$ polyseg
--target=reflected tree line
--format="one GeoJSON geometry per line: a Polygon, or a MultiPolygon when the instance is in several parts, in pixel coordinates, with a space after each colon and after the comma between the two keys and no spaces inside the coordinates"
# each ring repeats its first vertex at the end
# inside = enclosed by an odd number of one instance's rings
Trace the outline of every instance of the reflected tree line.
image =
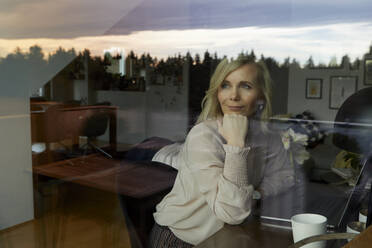
{"type": "MultiPolygon", "coordinates": [[[[36,45],[30,47],[28,51],[22,51],[19,47],[5,57],[0,59],[0,75],[6,75],[15,68],[23,68],[16,73],[11,73],[12,83],[23,80],[45,80],[44,84],[52,79],[60,78],[56,81],[69,82],[76,80],[88,80],[96,90],[134,90],[145,91],[145,82],[143,74],[140,70],[145,71],[148,76],[147,83],[156,83],[156,77],[161,77],[162,85],[167,78],[174,78],[179,81],[182,81],[184,65],[188,63],[189,83],[189,106],[191,113],[199,113],[201,101],[208,87],[211,75],[217,65],[225,56],[220,57],[217,53],[211,54],[207,51],[201,57],[199,53],[192,56],[189,52],[185,55],[179,54],[160,59],[152,56],[148,53],[137,55],[132,51],[128,53],[125,59],[126,69],[127,74],[112,73],[107,70],[114,60],[121,59],[120,55],[93,56],[88,49],[77,53],[73,48],[68,50],[61,47],[52,53],[45,55],[40,46],[36,45]]],[[[350,61],[346,54],[338,65],[337,60],[334,56],[327,65],[320,63],[316,66],[311,55],[303,66],[295,59],[287,58],[282,62],[278,62],[275,58],[262,55],[257,57],[252,49],[250,52],[240,52],[257,60],[261,60],[265,62],[278,88],[287,85],[288,81],[288,71],[290,67],[301,68],[332,68],[341,67],[346,60],[350,61]]],[[[355,69],[359,69],[360,59],[358,58],[349,64],[355,69]]]]}

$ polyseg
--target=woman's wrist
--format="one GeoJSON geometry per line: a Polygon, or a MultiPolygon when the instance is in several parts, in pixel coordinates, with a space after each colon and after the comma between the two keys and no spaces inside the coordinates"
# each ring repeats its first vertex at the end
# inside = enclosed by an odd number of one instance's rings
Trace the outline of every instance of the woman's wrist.
{"type": "Polygon", "coordinates": [[[245,142],[243,141],[229,141],[228,140],[227,145],[241,147],[239,148],[244,148],[245,146],[245,142]]]}

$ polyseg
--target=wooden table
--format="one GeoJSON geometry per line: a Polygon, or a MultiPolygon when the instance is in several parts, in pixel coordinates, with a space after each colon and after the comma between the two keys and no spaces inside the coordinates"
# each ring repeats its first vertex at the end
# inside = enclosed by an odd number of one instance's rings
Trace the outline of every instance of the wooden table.
{"type": "MultiPolygon", "coordinates": [[[[170,189],[173,185],[177,172],[170,167],[154,163],[135,163],[127,161],[120,161],[113,159],[109,159],[97,154],[93,154],[87,156],[36,166],[33,167],[34,179],[34,186],[36,190],[41,190],[43,183],[42,177],[46,177],[56,179],[53,183],[59,183],[70,182],[118,194],[121,198],[128,227],[133,234],[137,236],[140,242],[138,246],[147,244],[148,233],[153,224],[152,214],[155,206],[170,189]]],[[[38,206],[37,201],[35,201],[35,216],[40,216],[42,213],[42,207],[38,206]]],[[[131,243],[133,237],[131,235],[131,243]]]]}
{"type": "Polygon", "coordinates": [[[230,225],[226,224],[222,229],[203,242],[196,246],[196,248],[220,248],[241,247],[258,248],[287,247],[293,243],[292,234],[291,230],[283,229],[276,228],[267,226],[261,224],[258,217],[250,216],[244,223],[240,225],[230,225]]]}
{"type": "MultiPolygon", "coordinates": [[[[321,183],[312,183],[296,185],[295,190],[299,190],[297,195],[290,191],[270,198],[263,199],[260,204],[252,209],[251,216],[240,225],[234,226],[225,224],[223,228],[203,242],[198,245],[197,248],[243,247],[254,248],[279,247],[277,248],[287,247],[293,244],[292,231],[290,228],[290,223],[284,227],[273,227],[280,224],[277,222],[268,222],[268,220],[262,223],[259,216],[264,212],[264,216],[268,209],[272,214],[274,210],[280,211],[282,214],[291,216],[298,213],[299,209],[303,209],[306,213],[306,209],[312,209],[309,204],[319,204],[312,200],[320,197],[321,193],[327,194],[332,193],[329,197],[340,197],[345,195],[344,186],[337,186],[338,188],[334,186],[321,183]],[[295,201],[294,204],[290,201],[295,201]]],[[[331,240],[326,242],[326,248],[332,248],[341,247],[347,242],[344,240],[331,240]]],[[[318,208],[318,213],[322,213],[322,209],[318,208]]],[[[344,199],[346,205],[347,198],[344,199]]]]}
{"type": "MultiPolygon", "coordinates": [[[[293,244],[292,230],[269,226],[261,223],[258,216],[250,216],[245,222],[239,225],[230,225],[226,224],[222,229],[195,247],[196,248],[228,248],[232,247],[251,248],[286,248],[293,244]]],[[[352,240],[353,245],[345,244],[348,242],[342,239],[334,240],[328,240],[326,243],[326,248],[353,247],[360,247],[358,246],[352,246],[360,243],[364,245],[366,244],[370,244],[370,238],[372,235],[367,236],[354,242],[352,240]]],[[[362,247],[371,247],[369,246],[359,246],[362,247]]],[[[369,230],[372,234],[372,229],[369,230]]]]}
{"type": "Polygon", "coordinates": [[[98,154],[94,154],[83,157],[65,160],[33,167],[34,174],[41,175],[63,180],[65,182],[71,182],[99,189],[138,199],[142,199],[172,187],[177,172],[171,168],[161,165],[157,166],[143,163],[135,163],[127,161],[120,161],[113,159],[108,159],[98,154]]]}

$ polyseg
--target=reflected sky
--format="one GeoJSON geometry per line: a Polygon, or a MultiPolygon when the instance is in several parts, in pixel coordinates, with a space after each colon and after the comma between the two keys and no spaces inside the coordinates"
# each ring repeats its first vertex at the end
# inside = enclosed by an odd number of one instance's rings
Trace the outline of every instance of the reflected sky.
{"type": "Polygon", "coordinates": [[[102,55],[104,48],[119,47],[128,51],[133,49],[136,53],[149,52],[154,56],[163,57],[179,53],[184,54],[189,50],[192,54],[202,53],[206,50],[231,57],[242,51],[254,49],[257,55],[272,56],[280,61],[289,56],[304,63],[312,54],[315,62],[327,63],[334,55],[340,60],[343,55],[347,54],[352,58],[361,57],[366,53],[371,42],[372,2],[364,0],[354,1],[332,1],[252,0],[248,1],[234,0],[227,1],[217,0],[200,1],[196,0],[175,1],[169,0],[134,0],[109,0],[104,2],[97,0],[82,0],[78,1],[66,0],[3,0],[0,18],[0,56],[3,57],[17,47],[27,50],[30,45],[40,44],[46,53],[52,52],[59,46],[66,48],[75,47],[78,51],[88,47],[94,55],[102,55]]]}

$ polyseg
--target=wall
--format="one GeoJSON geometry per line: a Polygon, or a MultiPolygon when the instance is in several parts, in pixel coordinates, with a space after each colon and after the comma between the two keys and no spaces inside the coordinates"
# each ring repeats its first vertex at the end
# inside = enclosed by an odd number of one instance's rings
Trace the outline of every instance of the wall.
{"type": "Polygon", "coordinates": [[[51,81],[51,94],[53,101],[61,102],[74,100],[74,93],[73,95],[75,84],[73,80],[66,80],[65,77],[61,76],[55,76],[51,81]]]}
{"type": "MultiPolygon", "coordinates": [[[[32,171],[30,127],[29,102],[26,98],[19,96],[6,97],[1,95],[0,106],[2,106],[0,113],[0,169],[0,230],[33,219],[33,198],[32,171]]],[[[0,92],[6,90],[4,85],[0,85],[0,92]]]]}
{"type": "Polygon", "coordinates": [[[11,69],[9,75],[2,75],[0,86],[0,158],[0,230],[33,219],[33,200],[31,148],[29,104],[28,93],[29,88],[26,80],[11,81],[11,75],[16,72],[11,69]]]}
{"type": "Polygon", "coordinates": [[[349,65],[347,62],[342,68],[328,69],[310,68],[312,69],[307,68],[303,69],[294,67],[290,67],[289,74],[288,101],[288,113],[295,114],[301,113],[306,110],[308,110],[312,113],[316,119],[326,121],[334,121],[336,115],[338,110],[329,108],[330,100],[330,76],[357,76],[357,91],[368,86],[363,84],[363,64],[362,62],[358,70],[351,70],[349,65]],[[305,99],[306,87],[306,78],[320,78],[323,80],[322,97],[321,99],[305,99]]]}
{"type": "MultiPolygon", "coordinates": [[[[166,80],[164,85],[149,85],[147,78],[146,92],[124,91],[96,91],[96,102],[109,101],[114,105],[119,107],[117,122],[117,139],[119,143],[135,144],[147,138],[154,136],[158,136],[170,139],[175,141],[184,139],[188,129],[188,68],[186,64],[183,69],[183,80],[180,86],[174,85],[173,78],[170,81],[166,80]]],[[[108,134],[103,139],[108,139],[108,134]]]]}
{"type": "Polygon", "coordinates": [[[272,109],[273,115],[282,114],[283,114],[287,113],[288,91],[288,70],[286,69],[282,69],[274,71],[271,72],[271,76],[273,80],[272,104],[272,109]]]}
{"type": "Polygon", "coordinates": [[[59,71],[67,64],[71,62],[70,58],[59,60],[56,65],[47,65],[45,61],[32,59],[25,61],[21,59],[10,62],[3,61],[1,70],[0,87],[0,184],[0,230],[34,219],[33,198],[32,165],[31,142],[30,113],[30,97],[33,92],[41,87],[53,77],[59,71]]]}
{"type": "Polygon", "coordinates": [[[168,138],[175,141],[184,139],[188,130],[188,86],[184,85],[178,91],[176,86],[169,84],[162,86],[151,86],[147,94],[147,101],[146,112],[147,124],[146,128],[147,132],[147,137],[158,136],[168,138]]]}
{"type": "MultiPolygon", "coordinates": [[[[145,113],[146,107],[146,92],[137,92],[115,91],[96,91],[96,96],[97,102],[108,101],[113,105],[119,107],[117,114],[117,141],[120,143],[127,143],[131,144],[136,143],[142,140],[146,137],[146,132],[144,131],[146,128],[146,117],[145,113]]],[[[108,135],[107,135],[101,139],[108,140],[108,135]]]]}

